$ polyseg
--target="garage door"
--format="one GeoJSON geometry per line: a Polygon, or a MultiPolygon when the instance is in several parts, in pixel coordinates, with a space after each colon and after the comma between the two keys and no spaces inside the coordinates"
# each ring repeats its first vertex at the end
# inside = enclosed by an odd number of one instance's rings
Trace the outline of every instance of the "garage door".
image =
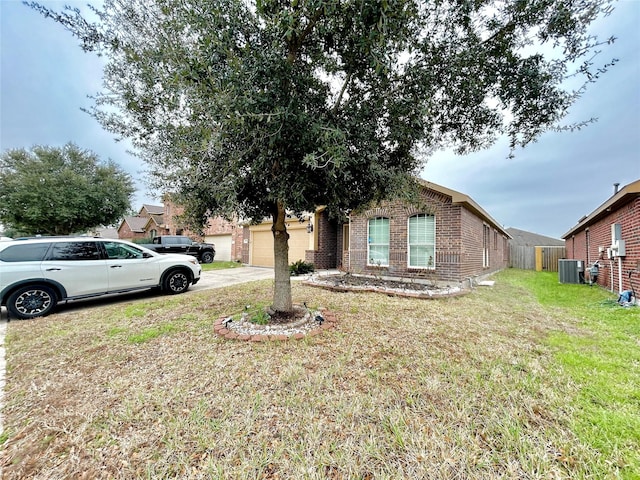
{"type": "Polygon", "coordinates": [[[205,242],[215,244],[215,248],[216,252],[215,260],[224,261],[231,261],[232,241],[232,234],[227,235],[213,235],[205,237],[205,242]]]}
{"type": "MultiPolygon", "coordinates": [[[[273,236],[271,230],[271,224],[267,225],[260,225],[250,228],[250,264],[256,266],[262,266],[273,267],[274,263],[273,252],[273,236]]],[[[305,260],[305,251],[312,248],[313,235],[306,232],[306,224],[302,224],[298,222],[292,222],[288,228],[289,237],[289,264],[298,260],[305,260]]]]}

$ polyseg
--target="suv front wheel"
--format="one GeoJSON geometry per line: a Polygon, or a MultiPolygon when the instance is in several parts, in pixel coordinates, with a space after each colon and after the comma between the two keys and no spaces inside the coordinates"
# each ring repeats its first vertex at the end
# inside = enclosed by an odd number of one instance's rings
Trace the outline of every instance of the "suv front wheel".
{"type": "Polygon", "coordinates": [[[200,258],[200,262],[204,264],[212,263],[214,260],[214,254],[211,252],[207,251],[202,253],[200,258]]]}
{"type": "Polygon", "coordinates": [[[174,270],[168,274],[164,280],[163,285],[163,290],[170,294],[179,294],[184,292],[188,289],[190,284],[190,280],[188,274],[181,270],[174,270]]]}
{"type": "Polygon", "coordinates": [[[51,288],[43,285],[30,285],[32,286],[22,287],[13,292],[7,299],[7,307],[10,317],[24,319],[28,319],[48,315],[56,305],[57,301],[56,295],[51,288]]]}

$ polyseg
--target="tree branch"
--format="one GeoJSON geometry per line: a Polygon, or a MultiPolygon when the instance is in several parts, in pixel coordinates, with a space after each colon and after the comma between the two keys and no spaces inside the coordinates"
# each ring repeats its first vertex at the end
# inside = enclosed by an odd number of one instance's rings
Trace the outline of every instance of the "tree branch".
{"type": "Polygon", "coordinates": [[[344,94],[351,80],[352,76],[352,72],[349,72],[344,82],[340,92],[333,107],[332,106],[331,113],[333,114],[336,112],[342,100],[344,94]]]}
{"type": "Polygon", "coordinates": [[[291,64],[293,64],[297,58],[299,50],[307,36],[309,36],[317,23],[322,16],[322,8],[318,8],[313,15],[304,29],[300,35],[293,36],[294,40],[290,43],[288,52],[287,61],[291,64]]]}

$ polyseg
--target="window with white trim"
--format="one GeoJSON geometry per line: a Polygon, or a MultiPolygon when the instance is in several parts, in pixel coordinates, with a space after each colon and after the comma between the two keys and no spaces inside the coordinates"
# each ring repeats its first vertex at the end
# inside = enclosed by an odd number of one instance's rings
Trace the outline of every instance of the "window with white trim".
{"type": "Polygon", "coordinates": [[[435,268],[435,219],[434,215],[418,214],[408,218],[408,268],[435,268]]]}
{"type": "Polygon", "coordinates": [[[490,265],[490,255],[489,257],[490,249],[490,227],[484,223],[483,228],[483,268],[488,268],[490,265]]]}
{"type": "Polygon", "coordinates": [[[390,234],[389,219],[384,217],[378,217],[368,220],[368,265],[377,266],[389,266],[389,242],[390,234]]]}

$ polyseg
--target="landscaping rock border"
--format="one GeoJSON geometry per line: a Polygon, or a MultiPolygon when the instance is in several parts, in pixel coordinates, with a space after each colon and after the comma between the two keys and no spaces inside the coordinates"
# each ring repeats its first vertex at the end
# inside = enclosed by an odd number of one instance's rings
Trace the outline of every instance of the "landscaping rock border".
{"type": "Polygon", "coordinates": [[[326,309],[320,309],[319,311],[324,320],[320,323],[314,318],[309,317],[304,324],[298,320],[294,320],[291,324],[261,325],[251,325],[251,333],[240,333],[236,331],[227,324],[229,317],[221,317],[214,322],[214,332],[225,339],[256,342],[296,340],[300,340],[306,337],[312,337],[320,334],[325,331],[337,328],[337,317],[334,313],[326,309]]]}
{"type": "Polygon", "coordinates": [[[452,297],[468,294],[471,290],[458,287],[435,287],[431,288],[425,285],[418,289],[415,288],[416,285],[408,282],[396,281],[384,281],[388,284],[394,284],[394,286],[376,285],[361,285],[359,284],[349,285],[347,277],[339,277],[336,281],[336,278],[331,276],[318,276],[302,281],[304,285],[322,288],[332,291],[339,292],[367,292],[383,294],[388,296],[424,299],[434,299],[452,297]]]}

